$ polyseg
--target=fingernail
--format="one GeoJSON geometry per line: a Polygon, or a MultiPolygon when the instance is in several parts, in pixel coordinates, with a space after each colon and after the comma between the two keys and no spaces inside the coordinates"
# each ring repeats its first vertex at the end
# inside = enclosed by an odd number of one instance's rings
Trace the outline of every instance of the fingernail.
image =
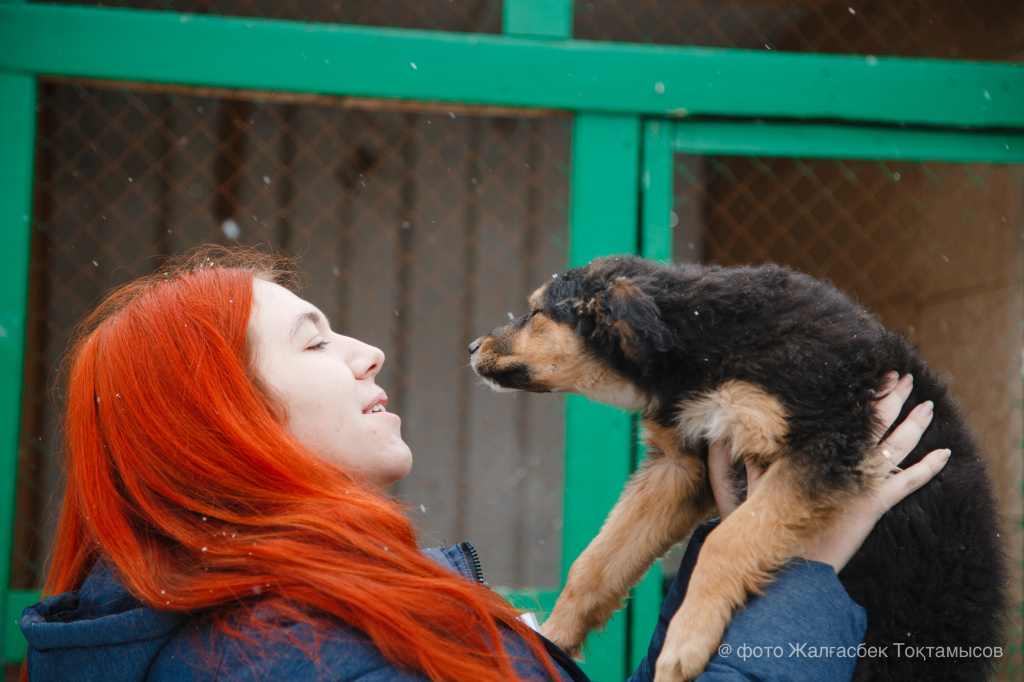
{"type": "Polygon", "coordinates": [[[942,453],[941,458],[942,462],[947,462],[951,455],[951,450],[947,449],[946,449],[942,451],[942,453]]]}
{"type": "Polygon", "coordinates": [[[928,415],[932,414],[934,409],[934,405],[933,401],[928,400],[921,404],[923,412],[928,415]]]}
{"type": "Polygon", "coordinates": [[[913,383],[913,376],[910,374],[906,374],[900,379],[900,383],[905,386],[911,386],[913,383]]]}

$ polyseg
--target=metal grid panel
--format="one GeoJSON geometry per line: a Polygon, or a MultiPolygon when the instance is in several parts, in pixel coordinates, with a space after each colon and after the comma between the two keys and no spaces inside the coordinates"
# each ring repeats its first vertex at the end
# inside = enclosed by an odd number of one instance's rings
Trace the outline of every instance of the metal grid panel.
{"type": "Polygon", "coordinates": [[[1010,602],[1017,605],[1010,653],[1001,670],[1010,679],[1018,679],[1023,670],[1021,622],[1024,546],[1022,530],[1022,351],[1024,339],[1024,167],[927,163],[678,156],[675,168],[673,227],[675,259],[732,265],[777,262],[828,280],[853,294],[888,326],[903,330],[947,380],[969,418],[988,462],[1001,507],[1007,552],[1012,572],[1010,602]]]}
{"type": "Polygon", "coordinates": [[[1012,60],[1024,52],[1024,5],[1014,0],[888,0],[648,0],[576,0],[574,37],[582,39],[804,52],[995,60],[1012,60]]]}
{"type": "Polygon", "coordinates": [[[479,546],[491,581],[546,587],[557,585],[561,543],[563,402],[552,396],[499,396],[478,385],[467,366],[469,341],[523,310],[531,287],[565,266],[570,122],[565,118],[468,117],[462,109],[425,114],[353,110],[325,98],[268,102],[226,98],[226,93],[116,89],[78,82],[48,82],[40,86],[39,143],[32,251],[30,307],[13,588],[35,588],[59,499],[57,414],[63,404],[54,369],[73,325],[108,288],[158,268],[163,257],[205,242],[267,245],[297,256],[307,286],[303,294],[327,313],[335,329],[382,347],[389,358],[378,378],[404,422],[403,434],[415,454],[414,472],[395,488],[428,542],[472,540],[479,546]]]}
{"type": "Polygon", "coordinates": [[[412,0],[304,0],[52,0],[58,3],[120,7],[134,9],[158,10],[188,13],[319,22],[461,32],[501,33],[501,0],[439,0],[430,4],[412,0]]]}

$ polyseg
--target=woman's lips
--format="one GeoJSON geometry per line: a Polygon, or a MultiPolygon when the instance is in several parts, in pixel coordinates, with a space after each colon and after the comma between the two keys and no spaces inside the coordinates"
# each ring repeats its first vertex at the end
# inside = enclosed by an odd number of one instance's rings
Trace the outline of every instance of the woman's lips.
{"type": "Polygon", "coordinates": [[[367,414],[381,412],[386,412],[386,407],[388,400],[386,394],[381,393],[363,410],[363,414],[367,414]]]}

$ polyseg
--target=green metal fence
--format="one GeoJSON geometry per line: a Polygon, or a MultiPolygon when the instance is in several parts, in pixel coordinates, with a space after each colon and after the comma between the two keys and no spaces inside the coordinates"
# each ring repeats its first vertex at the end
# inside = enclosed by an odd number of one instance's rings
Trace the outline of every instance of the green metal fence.
{"type": "MultiPolygon", "coordinates": [[[[617,43],[597,29],[588,7],[563,0],[506,0],[501,6],[502,34],[487,33],[490,20],[469,24],[466,32],[359,26],[239,16],[57,4],[0,2],[0,373],[0,602],[3,661],[20,661],[25,647],[15,623],[23,607],[38,598],[35,590],[11,587],[27,325],[30,248],[39,82],[57,80],[137,91],[166,86],[233,92],[240,98],[301,102],[303,97],[363,98],[364,106],[400,111],[499,108],[501,117],[530,112],[572,116],[567,252],[558,256],[576,266],[604,253],[633,252],[656,258],[690,258],[689,245],[699,243],[699,257],[728,261],[734,251],[723,247],[730,179],[752,167],[758,178],[786,178],[785,191],[748,189],[762,180],[743,180],[743,198],[773,222],[781,247],[734,257],[747,261],[794,256],[793,265],[838,279],[825,251],[800,248],[804,226],[779,217],[799,211],[805,194],[795,179],[856,176],[856,160],[882,164],[891,184],[897,172],[885,163],[912,163],[925,174],[942,175],[936,164],[955,164],[969,183],[988,177],[980,168],[1006,167],[1007,178],[997,181],[1022,195],[1019,164],[1024,164],[1024,68],[1021,64],[617,43]],[[699,197],[699,237],[688,219],[699,197]],[[573,30],[601,41],[572,40],[573,30]]],[[[596,532],[638,458],[632,417],[572,396],[566,404],[561,577],[596,532]]],[[[586,670],[601,679],[621,678],[642,658],[660,601],[661,577],[655,570],[639,588],[629,608],[616,616],[588,656],[586,670]]],[[[829,253],[843,253],[843,236],[864,216],[855,212],[838,226],[832,217],[814,219],[829,253]]],[[[558,589],[550,584],[510,592],[515,600],[549,607],[558,589]]],[[[1021,638],[1019,613],[1010,637],[1014,648],[1000,674],[1019,679],[1021,638]]],[[[1011,462],[1020,462],[1018,428],[996,423],[1015,442],[998,444],[1011,462]]],[[[1003,374],[1013,403],[1006,423],[1020,423],[1020,389],[1003,374]]],[[[951,222],[954,233],[981,232],[982,226],[963,216],[951,222]]],[[[1007,464],[1004,477],[1020,500],[1018,465],[1007,464]]],[[[1008,230],[1019,237],[1024,213],[1008,211],[1008,230]]],[[[1020,514],[1012,510],[1006,522],[1019,546],[1020,514]]],[[[735,231],[756,235],[757,220],[743,218],[735,231]]],[[[1024,318],[1013,299],[1008,303],[1011,328],[1024,318]]],[[[1019,360],[1019,339],[1012,335],[1003,345],[1019,360]]],[[[1009,268],[1013,292],[1024,290],[1024,282],[1009,268]]],[[[900,291],[912,291],[920,282],[911,277],[900,291]]],[[[1022,582],[1018,552],[1014,590],[1022,582]]],[[[834,195],[840,185],[819,180],[834,195]]],[[[481,14],[496,10],[485,2],[481,14]]]]}

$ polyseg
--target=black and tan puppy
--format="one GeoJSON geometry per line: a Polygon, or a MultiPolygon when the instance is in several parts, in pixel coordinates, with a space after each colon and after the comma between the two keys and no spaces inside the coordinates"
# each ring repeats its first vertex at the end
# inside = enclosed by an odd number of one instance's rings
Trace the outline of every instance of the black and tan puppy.
{"type": "Polygon", "coordinates": [[[872,406],[889,370],[914,374],[914,389],[899,420],[917,403],[934,400],[934,420],[904,464],[908,466],[938,447],[953,450],[948,464],[930,483],[887,513],[839,577],[850,595],[869,612],[865,645],[886,647],[890,657],[861,658],[857,663],[856,680],[984,680],[994,664],[973,647],[996,647],[1003,641],[1006,576],[995,503],[987,473],[965,421],[940,379],[902,337],[888,330],[845,295],[824,282],[780,268],[666,267],[627,256],[602,258],[550,280],[530,297],[530,312],[470,344],[473,369],[498,389],[572,392],[642,413],[649,452],[595,539],[576,562],[543,633],[567,650],[578,651],[590,630],[603,626],[649,566],[715,510],[705,466],[708,442],[726,440],[738,470],[750,458],[766,469],[760,485],[707,539],[657,665],[657,682],[695,678],[713,655],[733,612],[766,585],[799,544],[815,536],[851,498],[867,494],[880,479],[877,428],[872,406]],[[953,647],[927,656],[897,657],[895,645],[953,647]]]}

